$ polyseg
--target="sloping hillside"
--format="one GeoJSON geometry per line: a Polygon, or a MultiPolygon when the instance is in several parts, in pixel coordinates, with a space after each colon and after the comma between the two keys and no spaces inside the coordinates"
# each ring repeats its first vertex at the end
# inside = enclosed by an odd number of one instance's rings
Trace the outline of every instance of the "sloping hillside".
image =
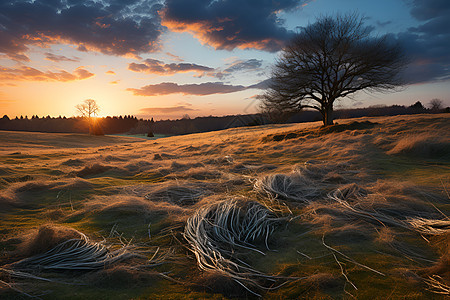
{"type": "Polygon", "coordinates": [[[450,278],[449,252],[450,230],[450,115],[443,114],[366,118],[343,120],[333,127],[321,128],[319,123],[256,126],[151,140],[59,134],[0,133],[0,222],[1,246],[0,297],[13,299],[28,294],[46,299],[65,298],[84,299],[165,298],[176,299],[213,297],[239,298],[244,297],[321,299],[350,298],[403,298],[424,299],[448,295],[450,278]]]}

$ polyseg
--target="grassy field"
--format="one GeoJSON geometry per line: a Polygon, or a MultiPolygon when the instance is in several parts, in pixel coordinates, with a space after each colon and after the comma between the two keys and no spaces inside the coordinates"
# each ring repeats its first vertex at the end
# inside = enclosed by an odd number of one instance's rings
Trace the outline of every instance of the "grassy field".
{"type": "Polygon", "coordinates": [[[450,294],[450,114],[366,118],[341,120],[334,126],[322,129],[319,123],[256,126],[150,140],[118,136],[95,137],[86,135],[9,132],[0,132],[0,299],[24,299],[33,296],[44,299],[198,299],[209,298],[326,299],[445,299],[450,294]],[[50,253],[45,253],[61,243],[66,243],[50,253]]]}

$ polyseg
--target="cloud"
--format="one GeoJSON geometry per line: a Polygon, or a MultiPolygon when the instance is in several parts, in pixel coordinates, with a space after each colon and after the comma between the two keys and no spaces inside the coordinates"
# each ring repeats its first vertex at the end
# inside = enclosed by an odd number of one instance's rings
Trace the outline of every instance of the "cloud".
{"type": "Polygon", "coordinates": [[[264,80],[256,84],[249,86],[248,89],[267,89],[270,85],[271,81],[270,77],[269,79],[264,80]]]}
{"type": "Polygon", "coordinates": [[[30,45],[35,45],[45,47],[51,44],[66,43],[77,45],[79,51],[95,51],[112,55],[135,55],[159,50],[159,37],[163,29],[158,12],[163,6],[156,0],[131,0],[121,1],[113,0],[91,1],[61,0],[37,0],[31,1],[1,0],[0,5],[0,53],[6,53],[11,59],[29,61],[25,53],[30,45]]]}
{"type": "Polygon", "coordinates": [[[120,81],[117,80],[113,81],[109,82],[109,83],[114,85],[120,83],[118,82],[120,81]]]}
{"type": "Polygon", "coordinates": [[[114,75],[117,73],[113,72],[115,71],[109,70],[105,72],[105,74],[110,75],[114,75]]]}
{"type": "Polygon", "coordinates": [[[262,60],[254,59],[244,60],[238,60],[234,62],[227,68],[224,71],[229,73],[239,71],[251,71],[258,70],[260,69],[262,64],[262,60]]]}
{"type": "Polygon", "coordinates": [[[450,79],[450,39],[450,9],[450,1],[444,0],[415,0],[411,9],[411,15],[422,22],[420,25],[410,28],[406,31],[398,34],[397,38],[403,45],[405,50],[411,61],[404,75],[406,81],[411,84],[440,81],[450,79]]]}
{"type": "Polygon", "coordinates": [[[182,57],[173,54],[169,52],[166,52],[166,55],[170,57],[172,60],[180,62],[184,60],[180,58],[182,57]]]}
{"type": "Polygon", "coordinates": [[[418,20],[422,21],[426,21],[432,19],[437,16],[444,15],[448,15],[450,11],[450,4],[448,0],[413,0],[413,7],[410,14],[418,20]]]}
{"type": "Polygon", "coordinates": [[[274,52],[281,49],[285,41],[291,37],[293,33],[287,30],[283,25],[283,20],[278,17],[279,12],[296,10],[307,1],[292,0],[283,0],[273,1],[269,0],[253,1],[231,0],[226,1],[206,0],[166,0],[165,6],[161,12],[162,24],[173,31],[190,32],[203,43],[218,49],[232,50],[236,48],[246,49],[250,48],[274,52]]]}
{"type": "Polygon", "coordinates": [[[152,59],[147,59],[141,63],[131,63],[128,65],[128,69],[135,72],[143,72],[151,74],[166,75],[172,75],[178,73],[194,72],[197,73],[197,77],[207,76],[214,77],[221,79],[231,75],[236,72],[250,72],[261,71],[262,61],[257,59],[237,60],[229,64],[222,68],[215,69],[210,67],[191,63],[172,63],[168,64],[158,60],[152,59]]]}
{"type": "Polygon", "coordinates": [[[174,94],[193,95],[202,96],[216,94],[224,94],[237,92],[249,89],[260,88],[261,83],[245,87],[241,85],[228,85],[221,82],[210,82],[198,84],[184,84],[180,85],[176,83],[169,82],[159,83],[161,84],[148,85],[138,89],[133,88],[129,88],[126,90],[133,92],[134,95],[141,96],[156,96],[174,94]]]}
{"type": "Polygon", "coordinates": [[[72,58],[67,57],[62,55],[56,55],[52,53],[48,52],[46,52],[45,55],[45,59],[55,62],[67,61],[72,62],[79,62],[80,60],[80,59],[76,57],[72,58]]]}
{"type": "Polygon", "coordinates": [[[223,77],[229,76],[236,72],[250,72],[261,71],[262,61],[263,60],[253,59],[250,59],[246,60],[237,60],[228,65],[222,70],[215,71],[217,72],[211,75],[215,77],[216,77],[220,79],[225,78],[223,77]]]}
{"type": "Polygon", "coordinates": [[[379,21],[376,21],[377,26],[382,27],[384,27],[388,25],[392,24],[392,21],[387,21],[383,22],[379,21]]]}
{"type": "Polygon", "coordinates": [[[210,72],[215,69],[209,67],[195,64],[191,63],[173,63],[167,64],[161,61],[153,59],[147,59],[142,63],[129,63],[128,69],[135,72],[143,72],[152,74],[165,75],[170,75],[178,73],[195,72],[202,75],[206,72],[210,72]]]}
{"type": "Polygon", "coordinates": [[[136,95],[141,96],[157,96],[162,95],[175,94],[180,93],[184,95],[197,95],[201,96],[215,94],[222,94],[231,93],[247,89],[241,85],[236,86],[232,85],[227,85],[220,82],[210,82],[199,84],[186,84],[178,85],[177,83],[165,82],[160,84],[148,85],[138,89],[130,88],[126,90],[133,92],[135,96],[136,95]]]}
{"type": "Polygon", "coordinates": [[[198,109],[194,109],[185,105],[177,105],[179,106],[168,107],[148,108],[141,108],[140,111],[141,113],[152,114],[168,114],[181,112],[192,111],[198,111],[198,109]]]}
{"type": "Polygon", "coordinates": [[[23,66],[18,68],[14,68],[0,67],[0,80],[5,81],[17,81],[15,80],[24,81],[55,81],[64,82],[80,80],[86,79],[91,77],[95,75],[82,67],[75,69],[72,73],[62,70],[56,72],[48,71],[44,72],[34,68],[30,67],[23,66]]]}

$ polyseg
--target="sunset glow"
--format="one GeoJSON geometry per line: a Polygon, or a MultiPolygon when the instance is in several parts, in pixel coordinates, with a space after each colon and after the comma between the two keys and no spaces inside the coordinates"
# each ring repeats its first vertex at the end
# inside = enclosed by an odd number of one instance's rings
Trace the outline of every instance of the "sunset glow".
{"type": "Polygon", "coordinates": [[[256,113],[259,105],[254,97],[262,92],[263,82],[270,77],[270,69],[284,43],[301,27],[313,22],[317,16],[338,13],[358,12],[366,17],[366,23],[375,35],[387,34],[403,43],[412,61],[404,76],[408,83],[400,92],[385,94],[358,94],[352,99],[345,99],[339,103],[340,107],[361,107],[375,105],[409,105],[419,100],[426,105],[433,98],[441,99],[446,107],[450,105],[449,37],[448,26],[449,4],[445,1],[376,1],[334,1],[330,0],[302,1],[287,0],[274,2],[228,1],[166,0],[129,1],[112,5],[111,0],[89,2],[75,1],[68,6],[65,1],[25,1],[7,0],[0,3],[0,110],[11,117],[30,115],[71,116],[76,115],[75,105],[89,98],[95,99],[101,108],[100,116],[115,115],[134,115],[140,117],[161,119],[178,118],[185,114],[196,116],[256,113]]]}
{"type": "Polygon", "coordinates": [[[380,299],[440,299],[450,294],[450,0],[0,0],[0,300],[33,298],[42,299],[380,299]]]}

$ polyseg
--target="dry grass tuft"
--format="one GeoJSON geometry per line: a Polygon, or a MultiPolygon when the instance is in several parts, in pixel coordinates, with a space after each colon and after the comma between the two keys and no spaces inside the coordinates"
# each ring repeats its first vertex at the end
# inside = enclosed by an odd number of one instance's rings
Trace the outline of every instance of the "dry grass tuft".
{"type": "Polygon", "coordinates": [[[71,190],[88,189],[92,187],[94,185],[93,184],[86,180],[81,178],[72,178],[60,183],[56,188],[60,190],[71,190]]]}
{"type": "Polygon", "coordinates": [[[381,229],[377,231],[378,235],[376,240],[384,244],[388,244],[388,245],[393,243],[395,238],[395,232],[390,228],[386,227],[382,227],[381,229]]]}
{"type": "Polygon", "coordinates": [[[113,167],[96,163],[88,166],[87,166],[80,170],[75,172],[73,172],[73,174],[79,177],[85,177],[97,175],[105,172],[113,168],[113,167]]]}
{"type": "Polygon", "coordinates": [[[312,275],[305,279],[306,280],[302,283],[305,285],[316,290],[324,290],[341,286],[341,280],[332,274],[326,273],[318,273],[312,275]]]}
{"type": "Polygon", "coordinates": [[[297,173],[293,173],[289,175],[283,174],[277,174],[269,175],[261,179],[256,181],[254,186],[257,191],[266,193],[280,199],[287,200],[292,200],[306,203],[320,195],[320,192],[313,186],[311,181],[297,173]]]}
{"type": "Polygon", "coordinates": [[[42,254],[35,255],[21,260],[12,264],[12,268],[16,270],[63,271],[69,271],[80,270],[89,271],[102,269],[114,263],[134,256],[135,255],[127,251],[125,247],[119,249],[114,251],[109,251],[108,248],[101,243],[96,243],[90,242],[86,235],[82,234],[80,238],[70,239],[58,244],[46,252],[42,254]]]}
{"type": "Polygon", "coordinates": [[[197,203],[199,199],[211,193],[207,184],[203,184],[199,183],[195,184],[183,183],[185,184],[170,183],[166,184],[159,185],[151,191],[145,195],[145,198],[152,201],[164,201],[178,205],[183,206],[188,206],[197,203]]]}
{"type": "Polygon", "coordinates": [[[196,256],[199,269],[217,272],[232,279],[252,293],[257,294],[249,288],[254,287],[263,288],[261,281],[268,280],[275,281],[276,277],[266,275],[254,269],[250,265],[239,258],[239,254],[245,253],[249,251],[264,254],[258,245],[263,242],[268,250],[268,241],[277,226],[286,219],[278,216],[269,208],[257,202],[238,198],[232,199],[223,201],[205,206],[196,211],[187,221],[184,233],[185,238],[191,246],[191,250],[196,256]]]}
{"type": "Polygon", "coordinates": [[[437,275],[433,275],[424,280],[427,285],[427,289],[432,292],[438,294],[446,295],[450,295],[450,286],[448,283],[449,281],[437,275]]]}
{"type": "Polygon", "coordinates": [[[72,166],[81,166],[85,164],[85,161],[84,161],[80,159],[69,159],[61,163],[61,165],[72,166]]]}
{"type": "Polygon", "coordinates": [[[15,200],[9,195],[4,194],[0,194],[0,211],[3,213],[8,211],[12,209],[15,205],[15,200]]]}
{"type": "MultiPolygon", "coordinates": [[[[36,195],[36,194],[50,191],[61,192],[68,190],[88,189],[92,187],[92,184],[86,180],[79,178],[69,178],[65,179],[60,179],[52,181],[36,180],[25,182],[17,182],[10,184],[7,188],[0,191],[0,207],[6,211],[14,207],[26,207],[28,204],[33,203],[34,197],[30,197],[30,195],[36,195]]],[[[59,195],[57,192],[55,195],[59,195]]]]}
{"type": "Polygon", "coordinates": [[[423,234],[429,235],[433,235],[450,234],[450,220],[432,219],[428,219],[420,217],[410,218],[407,221],[415,230],[423,234]]]}
{"type": "Polygon", "coordinates": [[[107,268],[103,269],[96,272],[87,274],[84,279],[90,285],[96,288],[111,288],[115,289],[122,288],[132,288],[138,286],[150,286],[162,278],[159,273],[149,270],[142,270],[131,265],[117,264],[107,268]]]}
{"type": "Polygon", "coordinates": [[[266,136],[262,139],[263,142],[280,141],[298,138],[303,137],[318,137],[329,134],[333,133],[337,133],[347,131],[364,130],[371,129],[379,123],[375,123],[368,121],[363,121],[361,122],[355,121],[347,124],[336,124],[329,126],[323,126],[316,128],[305,129],[293,131],[274,134],[270,134],[266,136]]]}
{"type": "Polygon", "coordinates": [[[156,213],[173,214],[177,214],[184,213],[184,209],[177,205],[165,202],[155,202],[146,200],[145,198],[128,195],[118,194],[120,195],[106,196],[96,196],[90,199],[86,204],[83,210],[77,213],[83,213],[81,214],[94,213],[95,216],[105,214],[113,216],[118,216],[133,215],[137,218],[146,217],[156,213]]]}
{"type": "Polygon", "coordinates": [[[406,136],[400,139],[393,143],[393,148],[386,153],[391,154],[397,154],[410,155],[419,157],[430,158],[441,158],[445,157],[450,158],[450,141],[448,136],[441,136],[423,133],[424,134],[412,135],[406,136]]]}
{"type": "MultiPolygon", "coordinates": [[[[289,174],[272,174],[257,180],[254,185],[255,190],[261,193],[285,200],[290,200],[300,202],[307,203],[313,200],[318,200],[322,196],[324,191],[337,182],[345,182],[344,174],[348,172],[346,164],[336,164],[332,165],[323,163],[318,161],[310,161],[296,168],[289,174]]],[[[351,187],[346,188],[351,190],[351,187]]]]}
{"type": "Polygon", "coordinates": [[[184,207],[192,205],[198,202],[202,198],[212,194],[217,189],[217,185],[213,183],[203,182],[193,182],[178,180],[176,181],[171,181],[160,183],[133,186],[125,187],[126,192],[139,197],[143,197],[148,200],[156,202],[165,202],[184,207]]]}
{"type": "Polygon", "coordinates": [[[225,275],[221,272],[211,270],[203,273],[195,280],[194,284],[201,287],[204,291],[221,294],[227,298],[240,298],[247,297],[252,294],[247,291],[244,287],[235,281],[232,277],[225,275]]]}
{"type": "Polygon", "coordinates": [[[410,189],[410,186],[406,186],[399,183],[390,186],[384,183],[378,183],[372,188],[377,188],[384,187],[383,191],[375,193],[360,189],[355,186],[349,190],[345,187],[336,189],[328,194],[328,198],[341,206],[341,209],[336,211],[355,219],[368,221],[373,224],[386,225],[398,227],[426,234],[439,234],[447,231],[449,225],[448,221],[439,219],[440,213],[435,206],[430,206],[414,197],[414,191],[410,189]],[[398,193],[401,189],[402,193],[398,193]]]}
{"type": "Polygon", "coordinates": [[[26,257],[41,254],[49,250],[59,244],[71,239],[78,239],[85,235],[74,229],[62,226],[52,225],[49,224],[41,226],[38,230],[33,231],[22,238],[24,241],[20,244],[16,253],[20,256],[26,257]]]}

